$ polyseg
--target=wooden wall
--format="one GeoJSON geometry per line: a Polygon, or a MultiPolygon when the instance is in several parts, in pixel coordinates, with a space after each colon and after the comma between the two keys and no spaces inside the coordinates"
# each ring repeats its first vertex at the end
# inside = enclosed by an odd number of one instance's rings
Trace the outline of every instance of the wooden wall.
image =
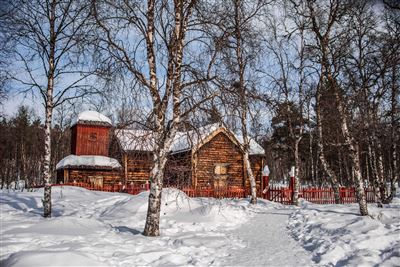
{"type": "Polygon", "coordinates": [[[165,169],[164,176],[164,185],[175,186],[191,186],[192,184],[191,176],[192,172],[191,159],[191,151],[187,151],[181,153],[171,154],[168,158],[165,169]]]}
{"type": "Polygon", "coordinates": [[[194,185],[198,187],[214,186],[214,175],[215,164],[228,164],[227,183],[228,186],[236,186],[241,187],[244,185],[243,172],[243,154],[239,147],[235,144],[223,133],[220,133],[205,144],[195,153],[194,158],[195,165],[193,170],[194,176],[194,185]]]}
{"type": "Polygon", "coordinates": [[[64,182],[69,182],[70,183],[75,181],[78,183],[82,182],[83,183],[89,183],[90,181],[90,177],[102,177],[103,179],[103,184],[105,185],[109,185],[118,183],[122,181],[122,172],[117,170],[95,170],[75,169],[70,169],[66,170],[63,170],[64,174],[64,182]]]}
{"type": "Polygon", "coordinates": [[[142,184],[149,180],[151,171],[153,164],[153,154],[150,152],[129,152],[124,154],[122,158],[121,165],[122,165],[126,175],[125,179],[128,184],[132,182],[134,183],[138,183],[142,184]],[[126,172],[125,170],[126,165],[126,172]]]}
{"type": "Polygon", "coordinates": [[[110,128],[109,126],[97,125],[78,124],[71,127],[71,153],[77,155],[95,155],[108,156],[109,146],[109,136],[110,128]]]}
{"type": "MultiPolygon", "coordinates": [[[[219,133],[208,142],[201,147],[192,157],[191,151],[184,152],[170,155],[167,162],[165,172],[164,185],[181,186],[214,187],[214,180],[218,175],[215,174],[215,168],[216,164],[223,164],[227,166],[226,182],[226,186],[251,187],[245,171],[243,159],[243,154],[239,147],[224,133],[219,133]]],[[[110,142],[109,137],[110,127],[85,125],[76,125],[71,129],[73,132],[72,136],[80,137],[76,139],[72,138],[72,151],[77,155],[103,155],[108,156],[110,150],[111,156],[118,159],[123,167],[121,171],[83,170],[68,170],[69,181],[86,182],[89,176],[104,176],[104,184],[119,182],[126,183],[144,184],[149,180],[151,171],[153,164],[153,155],[151,152],[137,151],[125,152],[120,149],[117,142],[110,142]],[[89,141],[89,135],[95,131],[97,134],[97,141],[89,141]]],[[[262,156],[250,156],[251,163],[256,180],[258,188],[261,188],[261,177],[263,160],[262,156]]]]}

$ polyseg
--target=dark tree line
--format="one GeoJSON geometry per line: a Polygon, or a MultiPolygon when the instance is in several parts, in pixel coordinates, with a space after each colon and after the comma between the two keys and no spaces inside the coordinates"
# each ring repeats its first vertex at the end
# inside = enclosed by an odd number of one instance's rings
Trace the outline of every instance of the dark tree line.
{"type": "MultiPolygon", "coordinates": [[[[44,182],[43,172],[44,152],[44,127],[40,119],[30,110],[25,106],[21,106],[16,114],[8,119],[3,117],[0,122],[0,166],[0,181],[2,189],[19,189],[19,187],[28,189],[37,186],[41,186],[44,182]]],[[[51,183],[55,183],[55,167],[58,161],[70,153],[70,133],[69,128],[59,124],[55,124],[52,130],[51,135],[53,154],[51,159],[52,179],[51,183]]]]}

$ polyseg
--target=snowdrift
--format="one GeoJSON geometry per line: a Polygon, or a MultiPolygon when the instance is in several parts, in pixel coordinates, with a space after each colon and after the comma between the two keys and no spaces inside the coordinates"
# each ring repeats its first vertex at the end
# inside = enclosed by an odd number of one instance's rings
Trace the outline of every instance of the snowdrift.
{"type": "MultiPolygon", "coordinates": [[[[228,236],[226,231],[238,227],[252,218],[255,208],[249,208],[248,200],[222,200],[203,198],[189,198],[181,191],[174,189],[164,189],[162,199],[161,222],[161,237],[149,238],[142,236],[147,211],[148,191],[135,196],[125,194],[90,191],[82,188],[66,186],[62,187],[53,187],[53,216],[50,220],[41,217],[43,189],[33,192],[13,192],[1,194],[2,225],[1,229],[2,247],[0,258],[2,266],[74,266],[78,265],[93,266],[122,266],[145,265],[160,266],[169,265],[209,265],[219,255],[228,255],[227,251],[241,243],[232,236],[228,236]]],[[[257,209],[273,209],[278,205],[263,201],[257,209]]]]}
{"type": "Polygon", "coordinates": [[[302,201],[300,207],[287,206],[262,200],[256,205],[250,205],[248,199],[235,199],[189,198],[181,191],[174,189],[163,189],[161,213],[161,236],[154,238],[144,237],[141,233],[145,223],[148,202],[148,192],[143,192],[135,196],[126,194],[91,191],[81,188],[64,186],[52,188],[53,218],[47,219],[42,218],[42,206],[43,188],[33,192],[12,192],[4,191],[0,193],[1,222],[0,233],[1,237],[0,266],[141,266],[145,265],[158,266],[204,266],[233,265],[244,262],[253,266],[278,265],[292,265],[296,261],[298,265],[311,266],[397,266],[400,261],[400,200],[397,196],[391,205],[387,205],[381,210],[369,204],[371,217],[362,217],[358,215],[358,208],[357,204],[343,205],[317,205],[302,201]]]}
{"type": "Polygon", "coordinates": [[[359,216],[359,208],[357,204],[341,205],[316,205],[305,201],[301,202],[301,208],[292,214],[288,227],[294,238],[301,242],[304,248],[312,252],[314,261],[320,265],[325,266],[398,266],[400,262],[400,199],[396,197],[393,203],[382,208],[377,208],[375,204],[368,205],[370,216],[359,216]]]}

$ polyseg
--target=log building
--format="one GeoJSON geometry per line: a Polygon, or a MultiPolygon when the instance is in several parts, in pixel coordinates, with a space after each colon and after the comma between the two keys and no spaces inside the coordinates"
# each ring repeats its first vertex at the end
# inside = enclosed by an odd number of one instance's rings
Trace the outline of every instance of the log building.
{"type": "MultiPolygon", "coordinates": [[[[72,154],[60,161],[57,165],[58,180],[65,182],[74,182],[94,183],[99,186],[118,183],[127,184],[144,184],[149,180],[153,159],[153,150],[155,142],[153,132],[146,130],[118,129],[112,130],[111,121],[102,114],[91,111],[87,111],[80,114],[71,128],[72,134],[71,150],[72,154]]],[[[242,138],[219,124],[212,124],[198,129],[184,132],[178,132],[172,144],[165,169],[164,184],[168,186],[203,188],[210,188],[222,190],[228,187],[249,188],[250,184],[245,167],[242,146],[242,138]]],[[[264,149],[252,139],[250,145],[250,159],[254,175],[256,179],[258,189],[262,188],[262,170],[264,163],[264,149]]]]}

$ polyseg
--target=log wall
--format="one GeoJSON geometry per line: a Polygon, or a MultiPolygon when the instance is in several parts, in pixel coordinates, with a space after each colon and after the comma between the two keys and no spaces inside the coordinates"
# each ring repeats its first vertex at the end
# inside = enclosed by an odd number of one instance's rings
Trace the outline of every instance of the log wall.
{"type": "Polygon", "coordinates": [[[95,170],[75,169],[67,169],[69,170],[64,170],[64,183],[71,183],[75,181],[77,183],[90,183],[90,178],[99,177],[97,178],[102,178],[103,185],[108,185],[117,184],[122,181],[122,173],[121,171],[111,170],[95,170]]]}
{"type": "Polygon", "coordinates": [[[145,183],[149,180],[151,171],[153,164],[153,154],[149,152],[127,152],[126,155],[126,159],[123,156],[121,164],[124,169],[126,165],[127,166],[125,174],[126,176],[126,181],[128,184],[132,182],[135,183],[145,183]],[[126,163],[124,161],[126,160],[126,163]]]}
{"type": "Polygon", "coordinates": [[[227,180],[227,186],[236,186],[241,187],[244,185],[243,160],[243,154],[239,147],[235,144],[223,133],[219,133],[207,143],[202,146],[199,150],[195,152],[194,159],[194,177],[196,187],[205,187],[209,186],[214,187],[214,180],[215,174],[214,172],[216,164],[227,164],[228,166],[226,182],[227,180]]]}
{"type": "Polygon", "coordinates": [[[181,153],[171,154],[168,158],[164,174],[164,185],[171,186],[179,187],[184,186],[192,186],[191,174],[192,170],[191,165],[191,151],[187,151],[181,153]]]}

